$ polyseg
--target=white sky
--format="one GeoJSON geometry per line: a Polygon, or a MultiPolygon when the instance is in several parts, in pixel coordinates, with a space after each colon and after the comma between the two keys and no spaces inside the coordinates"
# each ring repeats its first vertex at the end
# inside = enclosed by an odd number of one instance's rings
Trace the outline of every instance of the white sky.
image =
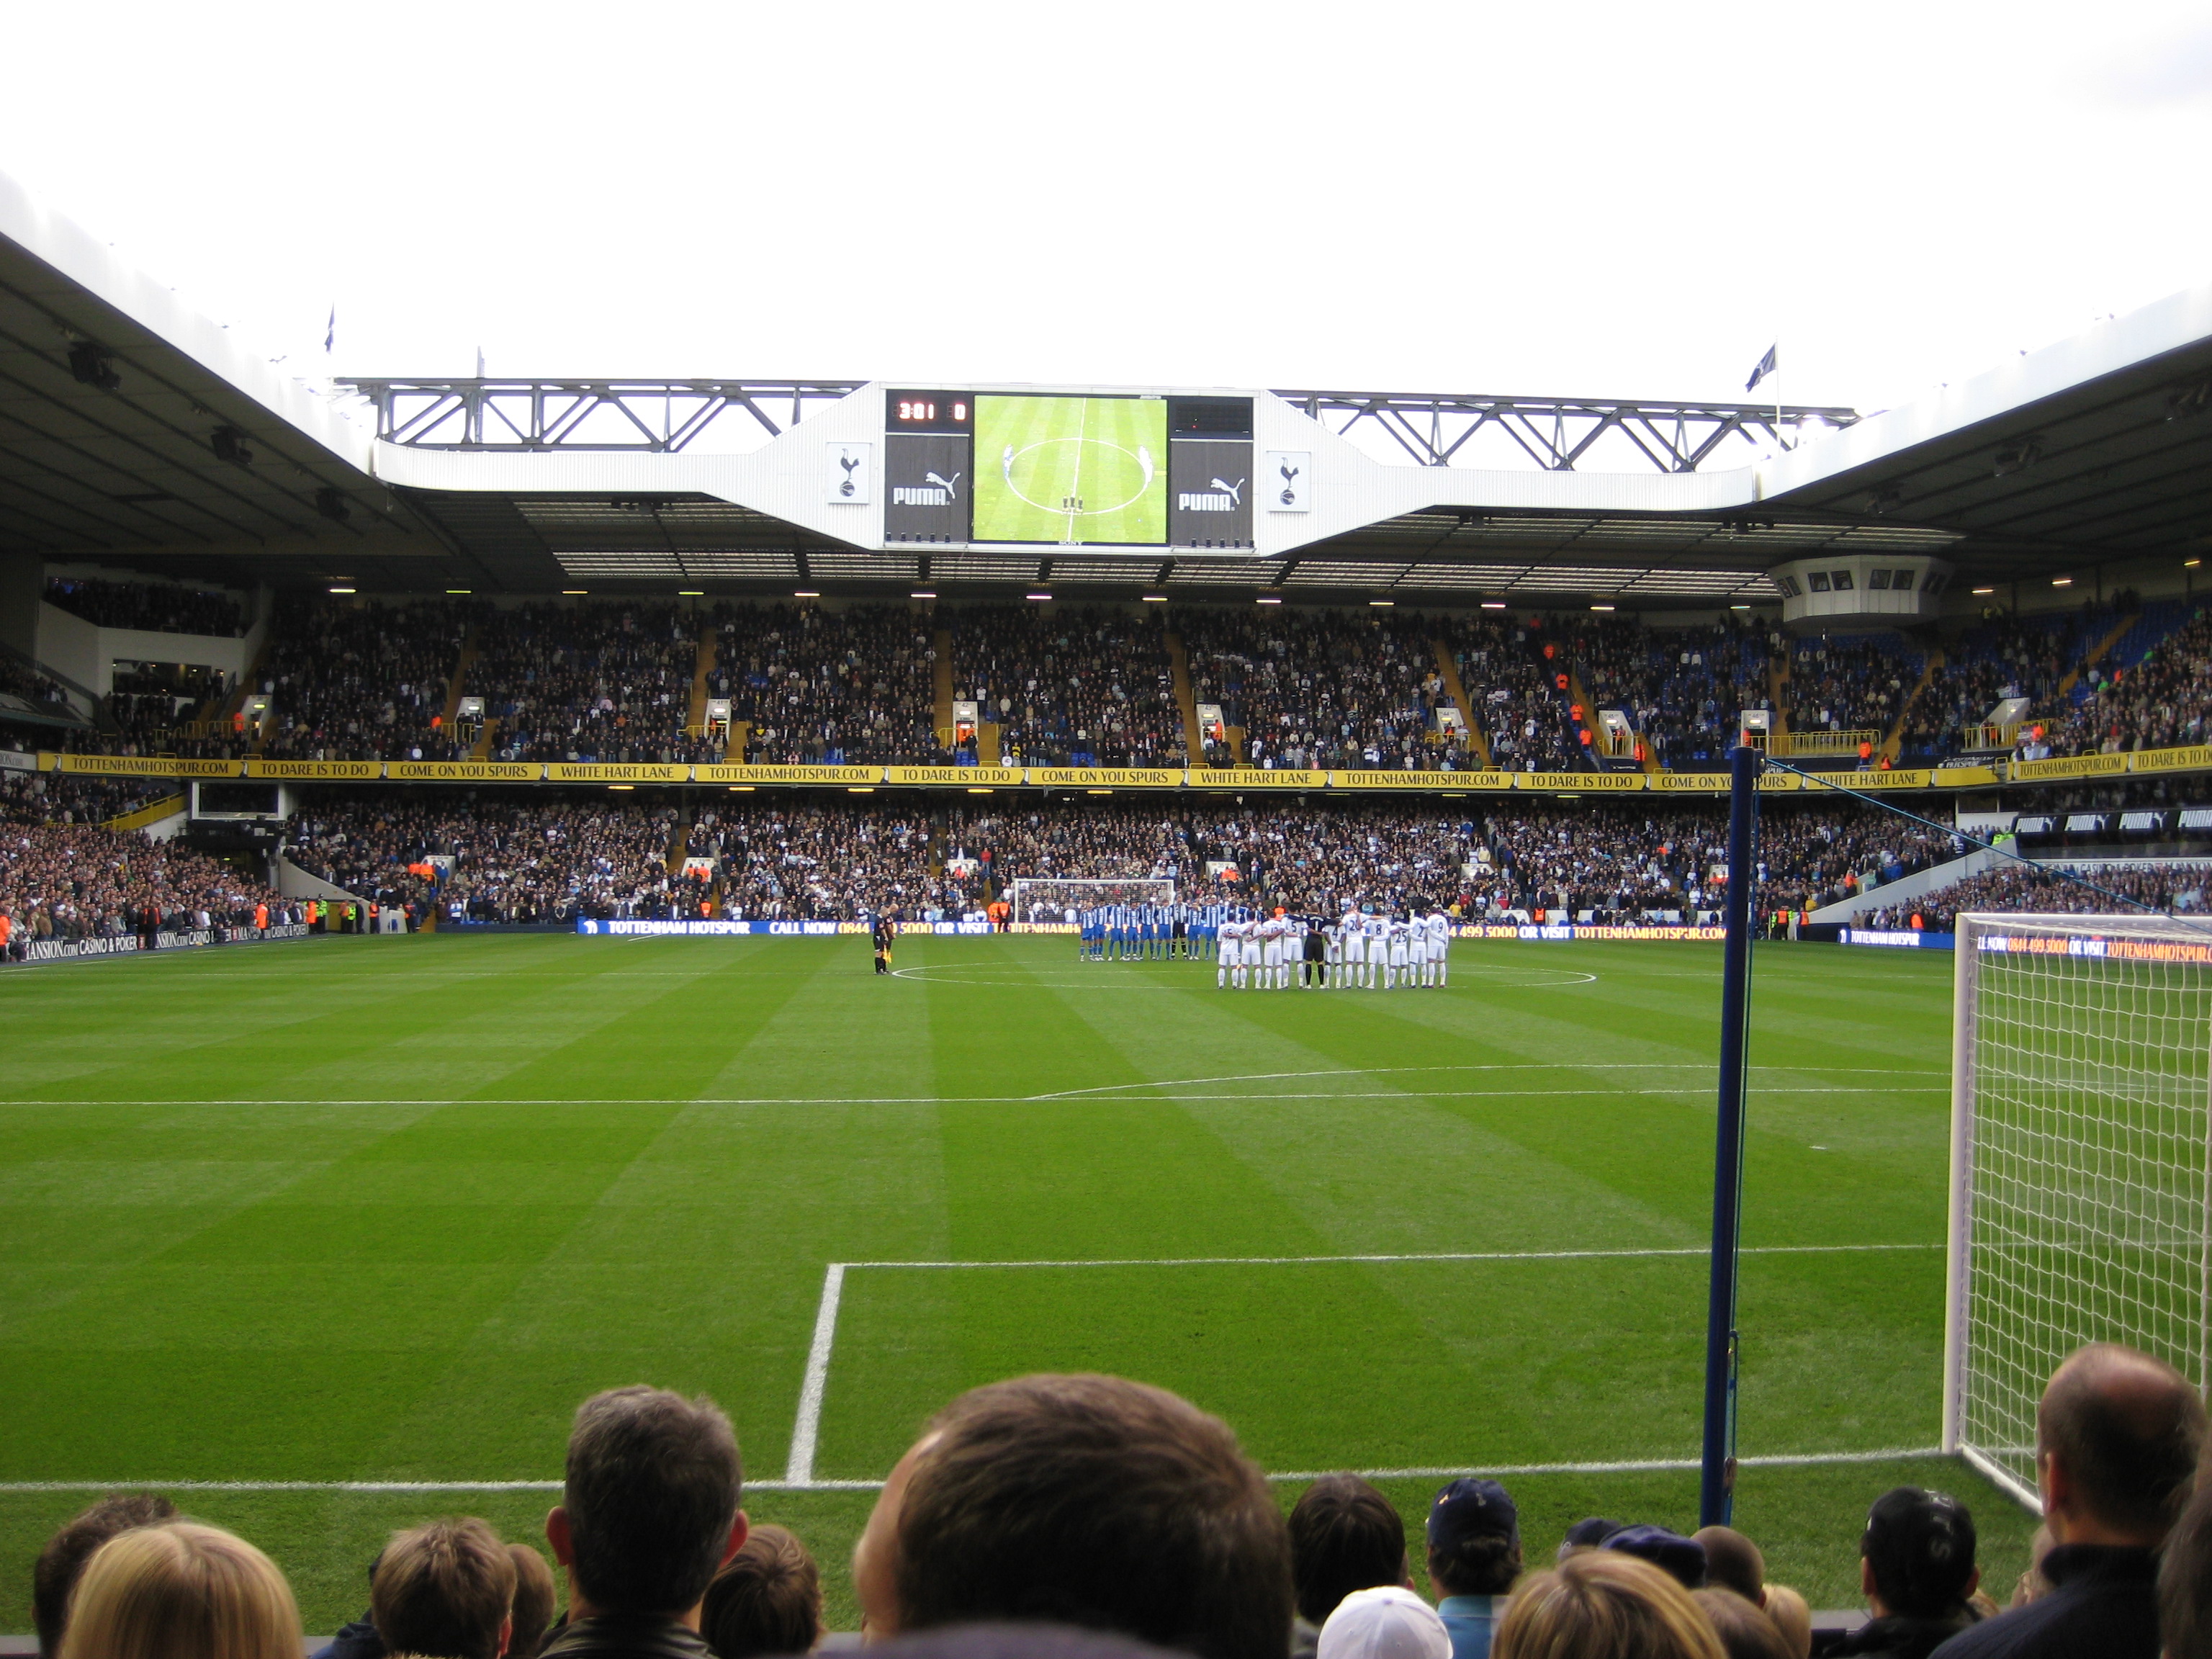
{"type": "Polygon", "coordinates": [[[411,4],[12,4],[0,167],[296,373],[468,374],[481,345],[493,374],[878,376],[927,384],[1022,380],[1733,398],[1770,337],[1781,337],[1785,398],[1883,408],[2212,276],[2212,15],[2197,3],[1827,4],[1148,3],[411,4]],[[320,337],[335,301],[339,343],[326,361],[320,337]]]}

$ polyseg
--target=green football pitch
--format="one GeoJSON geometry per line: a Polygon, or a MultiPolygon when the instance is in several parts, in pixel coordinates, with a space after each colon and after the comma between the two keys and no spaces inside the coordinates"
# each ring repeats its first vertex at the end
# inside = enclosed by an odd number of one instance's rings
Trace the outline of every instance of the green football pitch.
{"type": "MultiPolygon", "coordinates": [[[[434,1512],[476,1512],[526,1538],[552,1498],[570,1413],[589,1391],[640,1380],[714,1395],[733,1415],[746,1453],[754,1517],[791,1523],[823,1559],[833,1625],[852,1623],[844,1559],[879,1480],[927,1416],[961,1388],[1029,1370],[1103,1369],[1168,1385],[1229,1419],[1289,1504],[1311,1471],[1370,1469],[1417,1520],[1442,1470],[1501,1471],[1522,1503],[1532,1558],[1584,1513],[1694,1525],[1720,953],[1703,945],[1459,945],[1446,991],[1218,993],[1207,963],[1082,964],[1060,938],[905,939],[894,978],[875,977],[862,939],[346,939],[9,971],[0,1186],[7,1412],[0,1416],[0,1629],[27,1629],[27,1564],[48,1529],[106,1483],[148,1483],[264,1544],[292,1574],[312,1629],[358,1612],[363,1569],[389,1528],[434,1512]],[[820,1405],[808,1446],[810,1355],[820,1405]]],[[[2031,1522],[1963,1467],[1938,1460],[1948,959],[1777,945],[1758,955],[1745,1236],[1740,1522],[1819,1606],[1850,1605],[1865,1504],[1901,1480],[1947,1486],[1975,1510],[1990,1583],[2010,1584],[2031,1522]]]]}
{"type": "Polygon", "coordinates": [[[1158,398],[981,396],[976,399],[975,452],[977,478],[972,536],[978,541],[1162,544],[1166,534],[1166,404],[1158,398]]]}

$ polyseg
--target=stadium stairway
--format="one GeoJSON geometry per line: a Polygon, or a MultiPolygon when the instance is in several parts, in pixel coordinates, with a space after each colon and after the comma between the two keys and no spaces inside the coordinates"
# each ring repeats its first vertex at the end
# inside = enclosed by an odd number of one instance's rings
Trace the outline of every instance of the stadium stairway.
{"type": "Polygon", "coordinates": [[[2063,702],[2069,698],[2084,675],[2115,648],[2142,620],[2141,612],[2125,617],[2084,654],[2081,661],[2060,682],[2055,696],[2063,702]]]}
{"type": "Polygon", "coordinates": [[[1934,683],[1947,659],[1943,648],[1939,645],[1931,647],[1927,653],[1919,679],[1903,701],[1895,720],[1886,734],[1878,751],[1880,760],[1895,764],[1915,707],[1934,683]]]}
{"type": "Polygon", "coordinates": [[[1194,766],[1202,763],[1203,744],[1196,712],[1194,692],[1189,674],[1188,651],[1178,631],[1164,631],[1163,642],[1170,664],[1173,693],[1182,720],[1187,763],[1194,766]]]}
{"type": "Polygon", "coordinates": [[[715,665],[719,631],[711,621],[702,623],[688,708],[686,736],[701,738],[704,734],[709,678],[715,665]]]}
{"type": "Polygon", "coordinates": [[[449,732],[453,730],[458,715],[459,702],[465,691],[466,675],[475,662],[477,653],[477,627],[472,621],[465,631],[459,654],[448,682],[448,695],[441,713],[441,730],[449,732]]]}
{"type": "Polygon", "coordinates": [[[948,752],[954,748],[953,694],[953,638],[950,629],[938,628],[933,635],[933,720],[939,748],[948,752]]]}
{"type": "Polygon", "coordinates": [[[1789,650],[1771,652],[1767,658],[1768,695],[1771,708],[1769,738],[1790,735],[1788,714],[1787,689],[1790,678],[1789,650]]]}
{"type": "Polygon", "coordinates": [[[182,793],[165,797],[131,811],[103,822],[100,827],[111,832],[125,833],[147,830],[170,818],[181,816],[186,810],[186,799],[182,793]]]}
{"type": "MultiPolygon", "coordinates": [[[[1443,684],[1466,726],[1468,751],[1477,757],[1482,769],[1491,769],[1493,761],[1486,734],[1474,720],[1474,711],[1461,678],[1451,650],[1443,639],[1431,639],[1431,652],[1443,684]]],[[[1178,696],[1187,698],[1188,675],[1178,671],[1178,696]]],[[[1187,723],[1194,726],[1194,710],[1186,714],[1187,723]]],[[[1179,653],[1179,642],[1171,650],[1179,653]]],[[[1184,707],[1189,711],[1192,706],[1186,701],[1184,707]]],[[[1193,740],[1187,734],[1187,744],[1193,740]]]]}
{"type": "Polygon", "coordinates": [[[696,817],[696,811],[690,796],[685,795],[672,828],[665,860],[665,870],[672,877],[682,875],[688,854],[688,841],[696,817]]]}

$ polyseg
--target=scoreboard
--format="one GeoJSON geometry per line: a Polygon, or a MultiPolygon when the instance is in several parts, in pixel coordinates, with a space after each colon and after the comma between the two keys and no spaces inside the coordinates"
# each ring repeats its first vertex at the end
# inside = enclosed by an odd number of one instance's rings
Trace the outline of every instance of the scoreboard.
{"type": "Polygon", "coordinates": [[[883,533],[885,545],[946,544],[1245,549],[1253,546],[1253,401],[1249,397],[1097,396],[914,390],[886,393],[883,533]]]}

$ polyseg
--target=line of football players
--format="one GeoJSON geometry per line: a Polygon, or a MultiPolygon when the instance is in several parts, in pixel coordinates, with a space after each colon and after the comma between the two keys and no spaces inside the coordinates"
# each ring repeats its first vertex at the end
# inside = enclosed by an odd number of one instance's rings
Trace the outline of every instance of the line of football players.
{"type": "Polygon", "coordinates": [[[1448,982],[1450,921],[1440,909],[1390,917],[1370,910],[1347,910],[1334,923],[1317,917],[1298,918],[1284,914],[1222,923],[1218,937],[1217,988],[1242,989],[1327,988],[1387,989],[1444,987],[1448,982]]]}

